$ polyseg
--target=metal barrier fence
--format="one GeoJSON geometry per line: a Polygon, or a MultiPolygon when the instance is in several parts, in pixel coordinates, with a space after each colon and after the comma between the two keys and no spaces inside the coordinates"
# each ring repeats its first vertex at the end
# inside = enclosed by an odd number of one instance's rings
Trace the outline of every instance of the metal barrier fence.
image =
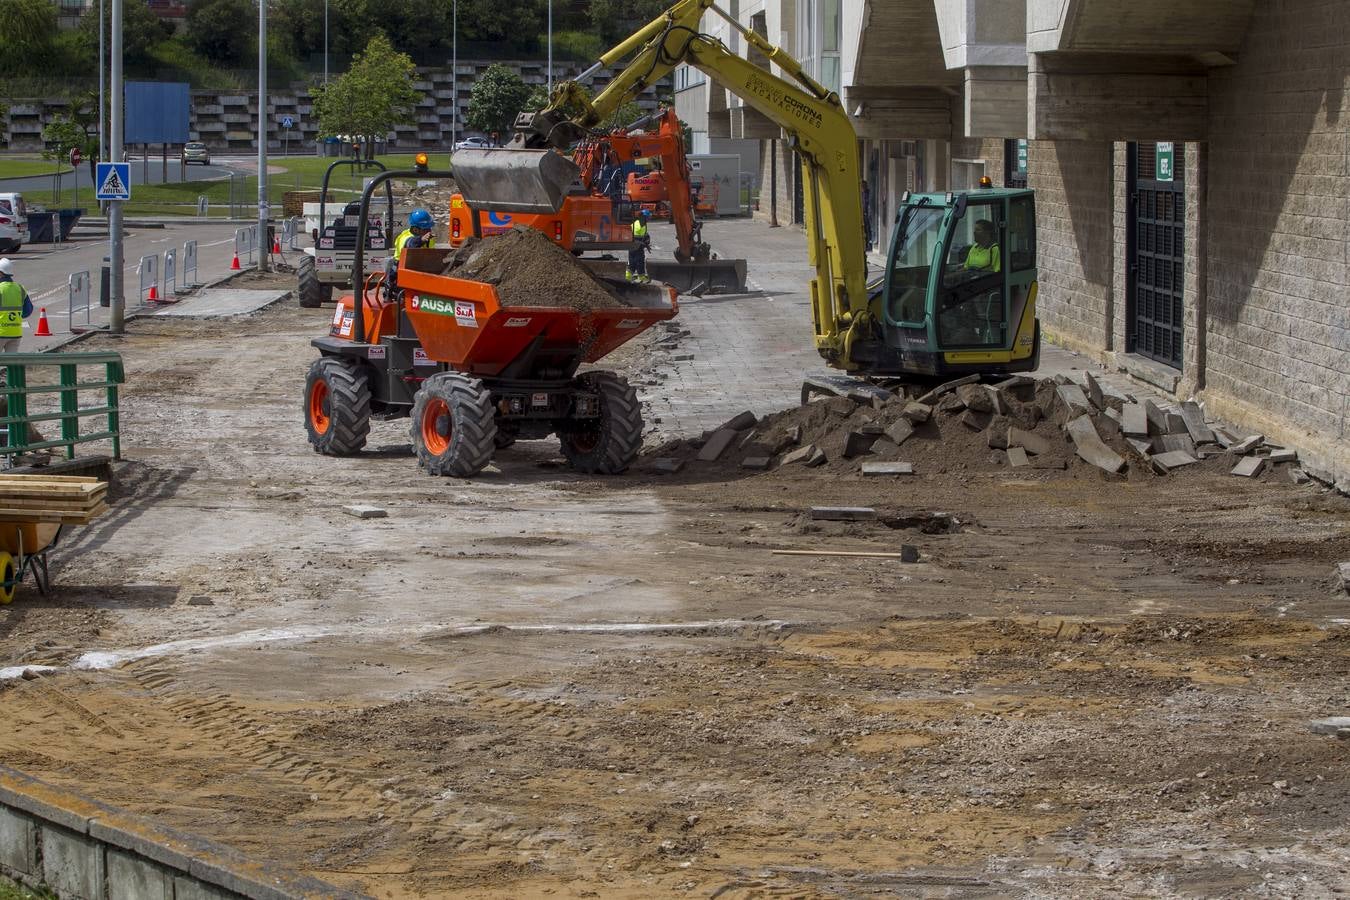
{"type": "Polygon", "coordinates": [[[297,244],[299,233],[303,226],[303,219],[300,217],[290,217],[284,220],[281,241],[284,248],[293,251],[298,249],[297,244]]]}
{"type": "Polygon", "coordinates": [[[235,230],[235,253],[244,264],[251,264],[256,262],[255,254],[260,248],[258,240],[259,236],[257,224],[240,228],[235,230]]]}
{"type": "Polygon", "coordinates": [[[76,328],[76,312],[83,312],[82,330],[87,330],[92,324],[91,318],[92,314],[90,302],[90,272],[82,271],[70,275],[68,281],[68,330],[75,334],[76,328]]]}
{"type": "Polygon", "coordinates": [[[111,440],[114,459],[120,459],[120,419],[118,387],[126,381],[121,355],[111,352],[90,353],[16,353],[3,355],[3,367],[6,373],[6,384],[0,387],[0,395],[5,397],[7,414],[0,419],[5,435],[0,453],[8,457],[28,451],[64,447],[68,458],[75,458],[75,444],[111,440]],[[60,412],[29,413],[29,397],[59,394],[60,412]],[[60,421],[61,438],[30,441],[32,423],[60,421]],[[58,369],[59,383],[29,385],[29,369],[48,370],[54,367],[58,369]],[[78,366],[104,365],[103,380],[80,380],[78,366]],[[106,416],[105,428],[88,433],[81,434],[81,418],[106,416]],[[80,406],[79,392],[92,390],[103,391],[103,404],[94,406],[80,406]]]}
{"type": "Polygon", "coordinates": [[[139,304],[143,305],[149,300],[157,299],[159,278],[159,256],[155,254],[141,257],[137,270],[139,277],[139,304]]]}
{"type": "Polygon", "coordinates": [[[197,263],[197,240],[189,240],[184,243],[183,248],[182,277],[182,290],[186,291],[196,287],[198,274],[197,263]]]}
{"type": "Polygon", "coordinates": [[[163,293],[167,296],[178,293],[176,265],[176,250],[171,248],[164,252],[162,283],[163,293]]]}

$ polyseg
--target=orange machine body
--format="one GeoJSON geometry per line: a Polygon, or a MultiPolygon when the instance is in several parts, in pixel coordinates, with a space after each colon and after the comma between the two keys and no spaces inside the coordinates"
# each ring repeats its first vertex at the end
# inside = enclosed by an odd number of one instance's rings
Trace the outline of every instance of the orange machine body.
{"type": "MultiPolygon", "coordinates": [[[[579,253],[589,250],[628,249],[632,246],[632,224],[620,221],[610,198],[588,194],[572,194],[565,197],[562,209],[557,214],[532,214],[479,211],[480,233],[484,236],[502,233],[518,225],[540,231],[567,250],[579,253]]],[[[469,208],[460,194],[454,194],[450,201],[449,241],[452,247],[459,247],[472,233],[472,221],[469,208]]]]}

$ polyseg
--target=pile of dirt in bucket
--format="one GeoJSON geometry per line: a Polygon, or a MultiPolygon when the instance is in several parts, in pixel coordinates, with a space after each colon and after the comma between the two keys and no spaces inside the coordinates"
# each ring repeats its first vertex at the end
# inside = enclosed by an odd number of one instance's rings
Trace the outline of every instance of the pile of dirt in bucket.
{"type": "Polygon", "coordinates": [[[470,238],[456,251],[448,257],[442,274],[493,284],[504,306],[570,307],[582,312],[628,306],[614,289],[597,277],[578,259],[537,230],[517,226],[509,231],[481,239],[470,238]]]}

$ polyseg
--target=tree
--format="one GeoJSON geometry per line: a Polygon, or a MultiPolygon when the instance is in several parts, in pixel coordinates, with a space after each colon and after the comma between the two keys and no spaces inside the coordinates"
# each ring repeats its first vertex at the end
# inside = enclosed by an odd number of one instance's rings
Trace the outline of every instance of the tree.
{"type": "Polygon", "coordinates": [[[256,22],[256,5],[248,0],[192,0],[186,15],[186,38],[190,46],[209,61],[225,65],[234,65],[256,52],[256,31],[245,23],[256,22]]]}
{"type": "MultiPolygon", "coordinates": [[[[123,60],[126,67],[134,69],[143,69],[156,65],[153,50],[171,35],[174,26],[162,20],[144,3],[128,2],[123,4],[123,60]]],[[[88,59],[97,59],[99,40],[98,28],[99,18],[96,9],[93,15],[82,15],[78,31],[83,52],[88,59]]],[[[111,17],[107,16],[105,23],[105,39],[110,42],[111,17]]],[[[235,27],[240,28],[237,21],[235,27]]]]}
{"type": "Polygon", "coordinates": [[[7,75],[23,74],[34,62],[46,58],[58,32],[56,6],[48,0],[5,0],[0,6],[0,47],[4,47],[4,53],[0,55],[0,73],[7,75]]]}
{"type": "Polygon", "coordinates": [[[474,85],[471,91],[466,123],[470,128],[487,133],[508,134],[512,129],[517,114],[522,111],[531,95],[531,90],[516,72],[501,64],[492,64],[474,85]]]}
{"type": "Polygon", "coordinates": [[[423,96],[410,84],[416,77],[416,67],[407,55],[395,51],[388,38],[381,33],[371,39],[363,52],[356,56],[349,71],[325,86],[315,88],[314,108],[319,120],[319,129],[323,135],[344,135],[362,138],[370,153],[375,139],[384,138],[396,125],[412,123],[416,105],[423,96]]]}

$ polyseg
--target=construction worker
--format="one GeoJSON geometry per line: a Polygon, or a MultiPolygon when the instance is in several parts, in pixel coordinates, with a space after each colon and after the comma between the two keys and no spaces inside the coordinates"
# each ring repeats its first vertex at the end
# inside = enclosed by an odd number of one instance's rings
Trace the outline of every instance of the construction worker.
{"type": "Polygon", "coordinates": [[[0,262],[0,352],[17,352],[23,335],[23,319],[29,317],[33,310],[33,305],[27,291],[13,279],[14,265],[10,259],[4,257],[0,262]]]}
{"type": "Polygon", "coordinates": [[[417,208],[408,217],[408,227],[396,237],[392,252],[385,260],[386,276],[386,289],[391,293],[396,287],[396,277],[398,262],[404,249],[429,248],[434,246],[434,222],[429,212],[424,208],[417,208]]]}
{"type": "Polygon", "coordinates": [[[632,230],[634,245],[629,251],[628,265],[625,274],[626,281],[645,284],[650,282],[650,277],[646,274],[645,257],[651,246],[648,223],[651,211],[643,209],[633,223],[632,230]]]}
{"type": "Polygon", "coordinates": [[[973,231],[974,243],[969,249],[965,263],[965,269],[986,273],[996,273],[1001,272],[1000,248],[995,244],[995,230],[992,220],[982,219],[975,223],[973,231]]]}

